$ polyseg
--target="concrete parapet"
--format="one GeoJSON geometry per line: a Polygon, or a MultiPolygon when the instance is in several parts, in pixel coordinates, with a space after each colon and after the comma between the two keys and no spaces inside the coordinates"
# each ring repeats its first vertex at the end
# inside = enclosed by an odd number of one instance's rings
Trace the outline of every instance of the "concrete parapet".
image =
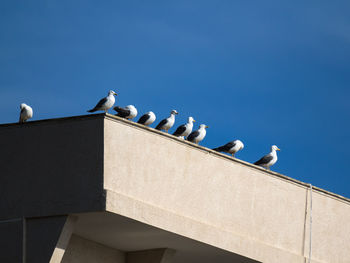
{"type": "MultiPolygon", "coordinates": [[[[0,179],[0,262],[20,262],[24,263],[53,262],[101,262],[95,256],[103,251],[109,255],[103,262],[124,262],[129,258],[150,255],[157,256],[160,248],[167,248],[165,255],[176,249],[172,262],[214,262],[259,262],[305,262],[309,253],[311,191],[308,184],[277,173],[268,171],[248,163],[191,143],[142,125],[110,115],[97,114],[91,115],[31,122],[23,124],[0,125],[0,165],[2,169],[0,179]],[[40,244],[45,244],[47,249],[37,256],[40,244]],[[74,261],[74,257],[79,257],[87,261],[74,261]]],[[[346,263],[350,261],[350,203],[348,199],[315,187],[312,193],[312,262],[346,263]]]]}

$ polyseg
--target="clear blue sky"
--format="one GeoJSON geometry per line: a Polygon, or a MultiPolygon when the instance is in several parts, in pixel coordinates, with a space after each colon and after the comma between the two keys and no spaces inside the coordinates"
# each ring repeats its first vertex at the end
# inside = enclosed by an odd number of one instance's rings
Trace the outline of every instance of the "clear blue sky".
{"type": "Polygon", "coordinates": [[[278,162],[272,170],[345,196],[350,197],[350,102],[350,1],[203,1],[95,1],[83,0],[45,1],[5,0],[0,2],[0,123],[17,122],[20,103],[25,102],[34,108],[34,120],[84,114],[112,89],[118,93],[117,104],[123,106],[133,103],[141,113],[151,110],[155,112],[159,120],[167,116],[171,108],[180,111],[175,126],[192,116],[200,123],[209,125],[207,136],[202,145],[209,147],[219,146],[233,139],[241,139],[245,144],[245,149],[236,156],[250,162],[254,162],[269,151],[271,145],[276,143],[281,149],[278,162]]]}

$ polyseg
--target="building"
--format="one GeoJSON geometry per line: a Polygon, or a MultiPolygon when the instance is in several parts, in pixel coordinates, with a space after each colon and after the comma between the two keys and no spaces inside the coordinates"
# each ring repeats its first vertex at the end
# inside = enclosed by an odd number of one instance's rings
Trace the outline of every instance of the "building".
{"type": "Polygon", "coordinates": [[[73,262],[136,263],[236,262],[241,263],[265,262],[274,263],[308,263],[311,236],[312,263],[350,263],[350,200],[343,197],[315,187],[311,190],[309,185],[274,172],[269,171],[152,129],[111,115],[97,114],[91,115],[29,122],[22,125],[16,124],[0,125],[1,164],[0,199],[0,262],[9,263],[73,262]]]}

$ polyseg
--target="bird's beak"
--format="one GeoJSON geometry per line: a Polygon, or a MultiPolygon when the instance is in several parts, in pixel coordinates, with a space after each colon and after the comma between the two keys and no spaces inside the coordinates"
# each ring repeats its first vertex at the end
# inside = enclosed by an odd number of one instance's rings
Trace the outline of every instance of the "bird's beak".
{"type": "Polygon", "coordinates": [[[277,151],[281,151],[278,147],[277,150],[277,151]]]}
{"type": "Polygon", "coordinates": [[[209,128],[209,126],[205,126],[205,128],[209,128]]]}
{"type": "Polygon", "coordinates": [[[114,96],[115,94],[117,97],[117,93],[114,92],[114,96]]]}
{"type": "Polygon", "coordinates": [[[193,118],[193,122],[197,122],[194,120],[193,118]]]}

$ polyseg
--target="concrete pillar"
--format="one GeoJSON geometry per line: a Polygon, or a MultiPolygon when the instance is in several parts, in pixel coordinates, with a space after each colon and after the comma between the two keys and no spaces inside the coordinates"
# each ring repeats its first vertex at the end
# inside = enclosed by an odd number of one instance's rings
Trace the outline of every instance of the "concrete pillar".
{"type": "Polygon", "coordinates": [[[171,263],[176,251],[172,249],[166,248],[160,248],[156,249],[138,251],[128,252],[126,254],[126,263],[171,263]]]}
{"type": "Polygon", "coordinates": [[[73,216],[69,216],[66,221],[55,248],[51,258],[50,263],[59,263],[61,262],[69,242],[74,229],[75,224],[77,220],[77,217],[73,216]]]}
{"type": "Polygon", "coordinates": [[[57,244],[63,228],[66,222],[67,216],[54,216],[50,217],[32,218],[26,219],[26,228],[25,233],[25,252],[24,263],[45,263],[49,262],[51,258],[57,244]]]}

